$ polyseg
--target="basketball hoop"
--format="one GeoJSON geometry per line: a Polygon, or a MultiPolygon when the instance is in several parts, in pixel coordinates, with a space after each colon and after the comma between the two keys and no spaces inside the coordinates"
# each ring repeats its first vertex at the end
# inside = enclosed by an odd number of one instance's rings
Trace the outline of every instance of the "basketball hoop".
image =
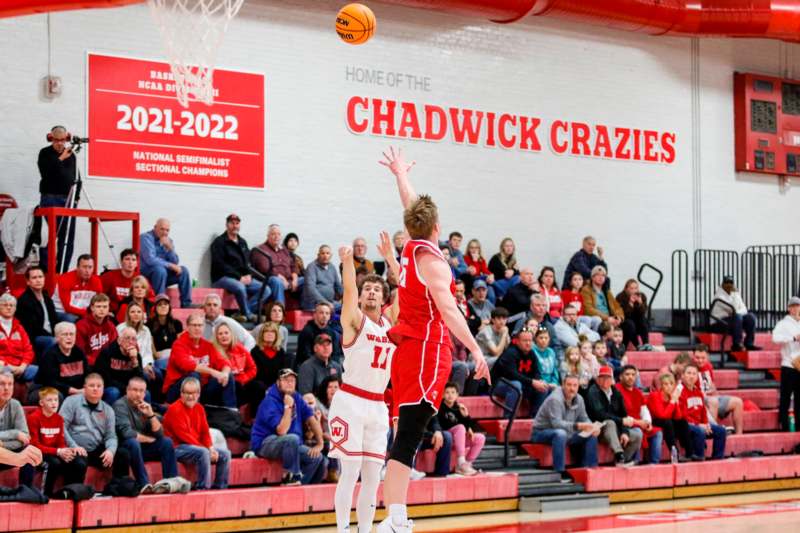
{"type": "Polygon", "coordinates": [[[214,98],[213,74],[217,51],[222,41],[230,21],[238,12],[245,0],[149,0],[154,20],[160,31],[165,43],[166,51],[176,86],[176,97],[183,107],[188,107],[189,100],[197,100],[212,105],[214,98]]]}

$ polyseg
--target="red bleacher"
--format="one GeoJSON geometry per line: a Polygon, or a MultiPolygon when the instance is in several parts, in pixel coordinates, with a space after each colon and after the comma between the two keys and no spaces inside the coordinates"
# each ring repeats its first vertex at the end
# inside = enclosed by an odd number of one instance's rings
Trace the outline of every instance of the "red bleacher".
{"type": "MultiPolygon", "coordinates": [[[[722,369],[714,371],[714,383],[719,390],[727,390],[739,388],[739,372],[736,370],[726,370],[722,369]]],[[[658,372],[656,369],[651,371],[640,371],[640,376],[641,382],[644,387],[650,387],[658,372]]]]}
{"type": "MultiPolygon", "coordinates": [[[[707,344],[712,352],[718,352],[723,350],[722,343],[723,335],[718,333],[695,333],[699,342],[707,344]]],[[[767,332],[763,332],[755,334],[755,344],[765,350],[775,351],[780,349],[780,345],[773,343],[771,333],[767,332]]],[[[732,341],[729,334],[726,338],[724,349],[726,351],[730,350],[732,346],[732,341]]]]}
{"type": "Polygon", "coordinates": [[[0,503],[0,531],[21,531],[71,529],[73,524],[74,503],[70,501],[51,500],[48,505],[42,505],[26,503],[0,503]]]}
{"type": "Polygon", "coordinates": [[[778,369],[781,365],[781,355],[779,351],[757,351],[731,352],[736,360],[744,364],[747,369],[778,369]]]}
{"type": "Polygon", "coordinates": [[[670,364],[680,352],[674,351],[650,351],[644,352],[630,351],[626,353],[628,363],[637,367],[640,371],[645,370],[651,370],[656,371],[670,364]]]}

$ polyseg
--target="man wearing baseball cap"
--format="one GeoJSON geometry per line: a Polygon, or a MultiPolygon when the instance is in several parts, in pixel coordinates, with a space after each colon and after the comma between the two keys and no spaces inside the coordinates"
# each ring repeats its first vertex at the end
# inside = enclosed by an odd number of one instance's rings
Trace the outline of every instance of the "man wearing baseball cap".
{"type": "Polygon", "coordinates": [[[635,420],[626,411],[624,400],[619,390],[614,386],[613,369],[609,366],[602,366],[594,383],[589,389],[586,400],[586,407],[590,420],[603,424],[599,440],[608,444],[614,453],[617,466],[632,466],[635,462],[636,455],[641,445],[642,433],[638,430],[632,430],[635,420]]]}
{"type": "Polygon", "coordinates": [[[781,345],[781,370],[779,416],[782,431],[789,431],[789,410],[790,398],[794,394],[794,410],[795,416],[800,415],[800,297],[792,296],[787,303],[788,313],[782,320],[777,323],[772,333],[773,342],[781,345]]]}
{"type": "Polygon", "coordinates": [[[298,390],[301,394],[314,393],[319,385],[329,376],[336,376],[341,377],[343,373],[343,368],[341,364],[331,359],[333,338],[327,333],[321,333],[315,337],[313,347],[313,355],[315,356],[308,359],[299,367],[298,390]]]}
{"type": "Polygon", "coordinates": [[[478,279],[473,282],[471,293],[473,297],[467,302],[470,308],[470,312],[477,316],[481,319],[481,329],[491,323],[491,312],[496,306],[488,299],[488,286],[483,279],[478,279]]]}

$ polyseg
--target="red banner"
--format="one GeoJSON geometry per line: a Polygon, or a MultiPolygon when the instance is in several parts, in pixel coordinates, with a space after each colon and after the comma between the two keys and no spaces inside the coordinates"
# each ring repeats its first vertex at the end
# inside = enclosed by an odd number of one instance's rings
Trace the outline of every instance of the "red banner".
{"type": "Polygon", "coordinates": [[[193,100],[186,109],[177,102],[174,83],[168,63],[163,62],[92,54],[88,55],[88,135],[91,140],[88,150],[88,172],[90,176],[260,188],[264,188],[265,142],[264,75],[217,69],[214,73],[215,100],[212,107],[193,100]]]}

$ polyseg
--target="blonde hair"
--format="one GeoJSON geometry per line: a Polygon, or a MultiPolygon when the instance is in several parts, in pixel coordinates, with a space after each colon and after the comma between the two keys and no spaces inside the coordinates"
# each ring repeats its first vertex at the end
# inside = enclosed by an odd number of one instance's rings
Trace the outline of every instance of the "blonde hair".
{"type": "Polygon", "coordinates": [[[565,351],[564,362],[569,374],[580,374],[581,370],[581,361],[582,357],[579,350],[576,346],[569,346],[565,351]],[[574,362],[570,361],[570,356],[574,353],[578,353],[578,361],[574,362]]]}
{"type": "Polygon", "coordinates": [[[665,372],[665,373],[660,374],[658,377],[659,382],[663,384],[663,383],[668,382],[676,383],[676,380],[672,373],[665,372]]]}
{"type": "Polygon", "coordinates": [[[215,326],[214,331],[214,337],[212,343],[221,355],[226,356],[230,350],[232,348],[236,345],[237,339],[233,332],[232,328],[228,324],[224,322],[220,322],[215,326]],[[217,334],[219,330],[224,327],[228,329],[231,334],[231,341],[229,347],[224,347],[220,345],[217,339],[217,334]]]}
{"type": "Polygon", "coordinates": [[[134,302],[130,302],[127,306],[125,314],[125,325],[133,329],[138,333],[145,327],[146,318],[146,313],[144,307],[134,302]],[[131,320],[130,315],[130,310],[135,307],[142,311],[142,319],[138,325],[134,325],[131,320]]]}
{"type": "Polygon", "coordinates": [[[404,223],[407,231],[412,239],[429,239],[434,231],[435,226],[438,222],[438,208],[429,195],[421,195],[404,210],[404,223]]]}
{"type": "Polygon", "coordinates": [[[510,254],[511,255],[506,256],[503,250],[504,245],[508,242],[514,243],[513,239],[509,237],[505,237],[501,242],[499,248],[499,258],[503,266],[508,269],[515,269],[517,262],[515,254],[516,250],[510,254]]]}
{"type": "Polygon", "coordinates": [[[259,348],[263,350],[267,346],[275,350],[279,350],[282,343],[282,338],[278,324],[274,322],[265,322],[262,327],[256,340],[256,343],[259,348]],[[264,335],[266,331],[271,331],[275,333],[275,341],[271,345],[267,345],[264,340],[264,335]]]}
{"type": "Polygon", "coordinates": [[[131,290],[134,286],[135,285],[140,284],[144,284],[145,288],[149,290],[150,288],[150,284],[148,280],[145,276],[141,275],[137,275],[132,279],[131,284],[131,290]]]}

